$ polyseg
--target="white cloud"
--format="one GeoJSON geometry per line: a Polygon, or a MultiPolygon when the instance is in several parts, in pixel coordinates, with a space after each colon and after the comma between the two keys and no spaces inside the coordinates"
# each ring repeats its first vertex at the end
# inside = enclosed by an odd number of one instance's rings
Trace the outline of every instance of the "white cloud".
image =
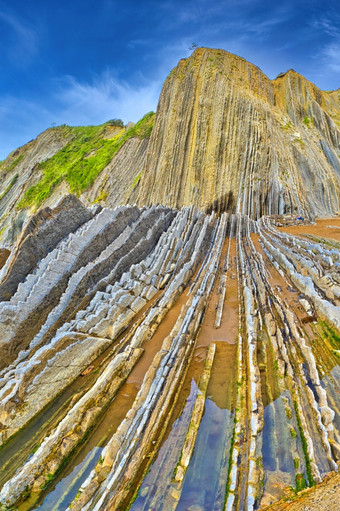
{"type": "Polygon", "coordinates": [[[126,122],[131,120],[136,121],[149,111],[156,109],[161,85],[160,81],[155,81],[143,86],[134,87],[115,78],[112,73],[106,72],[91,83],[83,83],[77,80],[73,77],[66,77],[62,84],[57,96],[60,105],[60,109],[57,117],[67,123],[78,124],[100,123],[112,118],[121,118],[126,122]]]}
{"type": "Polygon", "coordinates": [[[323,32],[327,35],[333,37],[338,38],[340,35],[338,19],[337,17],[336,22],[326,17],[322,18],[317,20],[315,20],[310,24],[313,28],[323,32]]]}
{"type": "Polygon", "coordinates": [[[26,23],[9,13],[2,10],[0,10],[0,21],[8,25],[12,29],[12,33],[14,36],[8,43],[7,50],[9,57],[16,63],[20,65],[26,65],[36,53],[38,49],[38,39],[36,31],[26,23]]]}
{"type": "Polygon", "coordinates": [[[0,97],[0,160],[6,157],[11,151],[35,137],[53,124],[87,125],[92,124],[100,124],[112,118],[120,118],[126,123],[130,121],[136,122],[148,112],[156,109],[162,81],[154,81],[146,85],[134,87],[116,79],[110,72],[106,72],[91,83],[80,82],[73,77],[66,77],[54,87],[54,93],[43,102],[21,100],[12,96],[0,97]]]}
{"type": "Polygon", "coordinates": [[[324,47],[322,52],[325,61],[328,66],[335,71],[338,72],[340,71],[340,42],[333,42],[324,47]]]}

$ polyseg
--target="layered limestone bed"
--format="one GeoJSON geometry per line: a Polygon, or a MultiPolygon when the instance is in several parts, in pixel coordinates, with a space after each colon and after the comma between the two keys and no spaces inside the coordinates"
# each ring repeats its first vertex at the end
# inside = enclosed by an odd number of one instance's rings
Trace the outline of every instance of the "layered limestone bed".
{"type": "Polygon", "coordinates": [[[137,203],[141,206],[161,203],[172,208],[192,205],[203,210],[245,214],[256,220],[264,215],[293,213],[312,219],[316,216],[331,216],[340,211],[340,144],[340,112],[339,91],[323,92],[302,76],[291,70],[271,80],[257,67],[241,58],[222,50],[199,48],[189,58],[181,60],[166,79],[160,97],[156,115],[149,113],[133,127],[124,126],[114,120],[100,126],[78,127],[61,126],[47,130],[34,141],[13,152],[0,166],[0,239],[7,244],[15,241],[23,224],[36,209],[53,206],[70,191],[78,194],[87,206],[98,202],[107,207],[137,203]]]}
{"type": "Polygon", "coordinates": [[[338,392],[340,347],[340,254],[336,240],[292,236],[276,226],[301,222],[295,217],[264,216],[257,221],[239,213],[206,213],[192,206],[178,210],[167,206],[140,207],[123,205],[112,209],[95,206],[87,209],[73,196],[66,196],[56,209],[41,210],[27,225],[1,269],[0,338],[0,502],[1,509],[90,510],[132,509],[227,510],[259,509],[314,484],[336,469],[340,460],[340,401],[338,392]]]}
{"type": "Polygon", "coordinates": [[[165,82],[160,96],[155,123],[151,137],[144,171],[140,183],[139,204],[163,203],[173,207],[192,204],[198,207],[247,214],[254,219],[267,214],[296,213],[311,217],[332,215],[339,210],[340,184],[339,143],[339,90],[331,93],[321,91],[296,72],[290,71],[271,81],[260,69],[241,58],[221,50],[198,48],[190,58],[180,61],[165,82]]]}

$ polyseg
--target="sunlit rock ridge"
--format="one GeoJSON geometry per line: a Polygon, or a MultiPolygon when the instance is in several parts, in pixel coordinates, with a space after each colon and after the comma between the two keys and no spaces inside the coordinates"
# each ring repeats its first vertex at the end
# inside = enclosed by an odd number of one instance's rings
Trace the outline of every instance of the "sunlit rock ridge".
{"type": "Polygon", "coordinates": [[[323,92],[296,72],[289,71],[272,81],[257,67],[239,57],[221,50],[198,48],[189,59],[181,60],[166,80],[159,101],[154,129],[149,144],[145,167],[140,186],[139,203],[158,202],[176,207],[193,204],[201,208],[211,208],[243,213],[255,218],[265,214],[298,212],[309,216],[334,214],[339,208],[340,178],[339,151],[340,135],[339,130],[340,112],[339,91],[323,92]]]}

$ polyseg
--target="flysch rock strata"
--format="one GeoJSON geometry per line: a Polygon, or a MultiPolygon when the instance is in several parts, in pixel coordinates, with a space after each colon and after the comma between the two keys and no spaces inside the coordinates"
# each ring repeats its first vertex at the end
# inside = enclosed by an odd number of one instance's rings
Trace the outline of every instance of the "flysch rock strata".
{"type": "Polygon", "coordinates": [[[0,288],[9,292],[1,303],[0,448],[0,508],[4,510],[16,507],[33,508],[49,494],[49,482],[72,464],[75,452],[80,457],[91,437],[109,412],[113,414],[126,385],[139,381],[126,413],[113,432],[108,433],[99,458],[93,458],[85,475],[70,483],[73,490],[64,490],[62,509],[78,510],[143,509],[184,509],[191,502],[192,509],[206,509],[204,485],[193,494],[188,493],[187,480],[195,474],[195,448],[209,400],[214,400],[217,387],[215,367],[221,357],[217,344],[228,338],[229,303],[235,299],[238,304],[237,364],[224,367],[236,383],[230,391],[232,424],[228,424],[228,449],[223,454],[221,478],[216,488],[215,510],[255,510],[279,499],[293,487],[311,486],[339,467],[340,457],[339,343],[340,317],[340,257],[336,242],[297,237],[278,230],[277,225],[291,225],[295,218],[266,216],[256,221],[243,214],[206,214],[192,206],[179,210],[163,206],[86,209],[70,196],[54,210],[48,211],[27,226],[4,267],[0,288]],[[159,461],[157,488],[141,485],[151,464],[159,461]],[[173,438],[175,451],[167,460],[162,453],[164,442],[173,438]],[[185,381],[192,381],[194,373],[198,379],[189,404],[185,381]],[[33,453],[24,432],[33,430],[38,443],[33,453]],[[40,247],[35,259],[23,264],[30,246],[40,247]],[[199,334],[211,331],[214,341],[197,344],[199,334]],[[68,220],[63,211],[67,204],[79,213],[68,220]],[[211,303],[216,304],[212,321],[206,313],[211,303]],[[205,361],[197,376],[197,354],[205,361]],[[168,435],[176,420],[178,435],[168,435]],[[14,286],[15,266],[22,269],[14,286]],[[53,222],[59,234],[52,240],[53,222]],[[50,427],[43,428],[45,414],[50,427]],[[56,402],[61,409],[55,415],[56,402]]]}
{"type": "Polygon", "coordinates": [[[174,207],[192,204],[200,208],[246,214],[255,219],[272,214],[291,214],[308,218],[333,215],[340,210],[339,119],[339,92],[324,92],[292,70],[271,80],[257,67],[239,56],[217,49],[197,48],[189,58],[181,60],[166,79],[161,92],[154,125],[139,186],[138,203],[145,205],[159,202],[174,207]]]}
{"type": "Polygon", "coordinates": [[[99,202],[103,206],[111,208],[124,204],[152,205],[161,204],[174,208],[193,205],[203,210],[245,214],[254,219],[273,214],[300,216],[309,219],[332,216],[340,211],[340,130],[340,111],[339,90],[322,91],[297,72],[290,70],[271,80],[257,67],[243,58],[220,49],[197,48],[190,57],[180,60],[164,82],[153,123],[141,139],[136,133],[126,138],[94,179],[83,189],[81,170],[75,170],[75,182],[72,186],[63,174],[51,189],[43,189],[43,196],[32,202],[25,201],[44,176],[43,163],[60,151],[60,161],[71,163],[64,149],[76,132],[70,127],[62,126],[46,130],[34,140],[13,152],[1,165],[0,186],[4,193],[0,194],[0,229],[3,243],[12,244],[17,238],[23,225],[37,208],[54,207],[72,188],[82,192],[80,198],[86,206],[99,202]]]}

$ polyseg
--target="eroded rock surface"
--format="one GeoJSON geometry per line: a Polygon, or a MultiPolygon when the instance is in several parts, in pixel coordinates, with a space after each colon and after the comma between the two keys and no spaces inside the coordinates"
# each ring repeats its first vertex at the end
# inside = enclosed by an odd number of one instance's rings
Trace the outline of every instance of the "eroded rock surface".
{"type": "MultiPolygon", "coordinates": [[[[317,216],[331,216],[340,211],[340,152],[340,114],[339,91],[322,91],[292,69],[271,80],[257,67],[242,58],[222,50],[197,48],[189,58],[181,60],[164,82],[155,118],[151,112],[150,124],[143,134],[129,132],[129,128],[109,125],[100,130],[103,141],[122,137],[121,142],[96,177],[85,186],[77,187],[83,176],[81,168],[76,169],[72,185],[62,173],[52,187],[47,182],[36,200],[30,203],[29,196],[44,177],[44,167],[41,163],[56,155],[63,162],[71,163],[73,156],[71,142],[79,128],[63,126],[47,130],[35,140],[13,152],[1,165],[0,178],[0,229],[3,242],[10,244],[15,241],[25,223],[34,212],[34,208],[54,207],[62,197],[75,189],[86,206],[97,203],[107,207],[137,203],[141,206],[159,203],[174,208],[193,205],[203,210],[245,214],[254,219],[273,214],[291,214],[311,219],[317,216]]],[[[82,156],[84,162],[93,157],[98,149],[98,145],[82,156]]]]}
{"type": "Polygon", "coordinates": [[[2,278],[0,288],[0,301],[9,300],[16,290],[19,283],[23,281],[29,273],[33,271],[39,261],[55,248],[58,243],[69,234],[75,231],[83,224],[88,221],[98,212],[98,207],[92,210],[86,209],[80,201],[73,195],[67,195],[52,212],[50,208],[45,208],[39,211],[36,215],[32,216],[24,228],[16,245],[16,247],[1,274],[2,278]]]}
{"type": "Polygon", "coordinates": [[[271,81],[260,69],[243,59],[222,50],[198,48],[191,57],[181,60],[164,83],[160,98],[143,174],[141,179],[138,199],[140,204],[162,203],[174,207],[193,204],[201,208],[242,213],[254,218],[270,214],[298,213],[308,217],[332,215],[339,210],[340,185],[339,146],[339,100],[337,94],[321,91],[299,74],[291,71],[271,81]]]}
{"type": "Polygon", "coordinates": [[[340,460],[339,342],[340,318],[339,293],[339,252],[336,241],[323,241],[293,236],[280,231],[276,225],[292,225],[294,217],[268,216],[256,221],[242,214],[207,214],[191,206],[178,210],[163,206],[140,209],[136,206],[84,210],[72,196],[55,210],[40,213],[17,242],[11,257],[13,267],[27,253],[26,239],[42,248],[8,301],[1,302],[0,443],[0,502],[3,509],[19,506],[26,497],[25,509],[34,508],[44,498],[61,509],[88,510],[133,509],[177,509],[252,510],[270,504],[291,491],[318,482],[337,468],[340,460]],[[74,456],[83,457],[84,469],[75,471],[60,496],[57,487],[49,494],[49,480],[62,477],[66,467],[72,465],[74,456]],[[102,424],[110,424],[115,416],[115,428],[104,427],[93,457],[85,453],[102,424]],[[62,221],[65,203],[79,211],[67,228],[62,221]],[[204,459],[210,468],[213,486],[205,483],[204,459]],[[224,348],[232,347],[235,357],[221,360],[224,348]],[[60,238],[50,239],[54,224],[60,238]],[[214,455],[215,442],[220,445],[218,457],[214,455]],[[232,383],[229,389],[223,386],[226,379],[232,383]],[[43,228],[47,234],[40,240],[43,228]]]}

